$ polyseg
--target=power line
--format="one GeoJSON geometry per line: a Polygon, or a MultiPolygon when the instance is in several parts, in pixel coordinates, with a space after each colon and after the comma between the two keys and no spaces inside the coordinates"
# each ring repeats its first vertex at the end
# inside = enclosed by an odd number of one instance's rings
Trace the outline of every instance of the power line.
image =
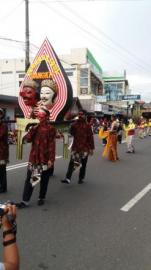
{"type": "MultiPolygon", "coordinates": [[[[16,43],[23,46],[22,50],[25,51],[25,41],[18,40],[10,38],[0,36],[0,40],[2,40],[10,42],[16,43]]],[[[30,52],[33,53],[33,50],[36,49],[36,50],[40,48],[39,47],[32,43],[31,42],[32,50],[30,47],[30,52]]]]}
{"type": "Polygon", "coordinates": [[[138,61],[145,64],[145,66],[148,65],[150,69],[151,67],[151,65],[147,63],[142,59],[122,46],[117,42],[115,41],[109,36],[96,26],[91,23],[83,17],[82,17],[74,10],[70,8],[65,4],[60,4],[75,16],[79,18],[77,19],[80,19],[86,23],[88,25],[94,29],[100,34],[101,34],[108,40],[114,44],[114,46],[116,46],[127,54],[131,57],[137,59],[138,59],[138,61]]]}
{"type": "Polygon", "coordinates": [[[0,40],[2,40],[14,42],[22,44],[26,44],[25,43],[24,41],[16,40],[11,38],[1,37],[0,35],[0,40]]]}
{"type": "Polygon", "coordinates": [[[16,12],[17,9],[21,6],[24,1],[25,0],[21,0],[17,5],[18,6],[13,7],[13,9],[9,11],[6,15],[0,18],[0,21],[4,21],[9,17],[15,12],[16,12]]]}
{"type": "MultiPolygon", "coordinates": [[[[63,17],[67,20],[71,22],[71,23],[77,27],[85,33],[90,37],[90,36],[94,38],[99,44],[104,45],[102,44],[106,45],[104,46],[107,47],[112,50],[114,50],[114,53],[118,54],[118,57],[120,53],[118,52],[120,51],[116,52],[118,50],[114,48],[107,44],[105,44],[102,40],[98,39],[99,38],[95,36],[94,33],[91,32],[85,29],[78,24],[74,22],[70,19],[65,16],[64,13],[62,13],[57,10],[53,7],[53,9],[51,6],[51,9],[47,2],[43,1],[41,1],[41,5],[42,4],[46,6],[50,9],[52,10],[59,15],[63,17]]],[[[141,65],[137,63],[128,62],[125,61],[125,57],[122,55],[121,55],[124,59],[125,62],[130,65],[132,64],[136,66],[137,66],[137,68],[149,71],[149,70],[146,69],[146,66],[145,68],[141,65]]]]}
{"type": "MultiPolygon", "coordinates": [[[[66,2],[70,3],[75,2],[141,2],[146,0],[47,0],[47,3],[59,3],[66,2]]],[[[39,3],[42,1],[39,0],[33,0],[30,2],[37,3],[35,2],[39,3]]]]}

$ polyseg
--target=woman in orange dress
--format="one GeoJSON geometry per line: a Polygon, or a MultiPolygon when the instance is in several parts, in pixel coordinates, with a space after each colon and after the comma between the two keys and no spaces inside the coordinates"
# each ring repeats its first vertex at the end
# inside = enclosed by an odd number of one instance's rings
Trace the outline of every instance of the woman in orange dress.
{"type": "Polygon", "coordinates": [[[101,138],[101,139],[105,138],[107,139],[107,143],[105,147],[104,148],[102,156],[104,157],[105,156],[107,157],[109,161],[115,161],[119,160],[117,152],[117,130],[116,126],[111,130],[107,131],[103,131],[103,130],[102,128],[99,132],[99,138],[101,138]]]}

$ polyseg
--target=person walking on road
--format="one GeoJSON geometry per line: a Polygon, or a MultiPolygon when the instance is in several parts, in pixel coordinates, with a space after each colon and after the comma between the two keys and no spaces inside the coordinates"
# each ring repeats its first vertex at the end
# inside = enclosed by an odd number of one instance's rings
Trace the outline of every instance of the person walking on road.
{"type": "Polygon", "coordinates": [[[111,129],[107,131],[102,130],[104,129],[100,129],[99,134],[99,138],[101,139],[106,138],[107,142],[104,148],[102,156],[104,157],[105,156],[107,157],[109,161],[114,161],[112,162],[119,160],[119,158],[117,152],[117,128],[118,128],[115,122],[114,127],[112,124],[112,129],[111,129]]]}
{"type": "Polygon", "coordinates": [[[50,114],[48,110],[44,108],[41,108],[38,113],[37,117],[41,123],[31,128],[24,138],[27,142],[31,142],[32,145],[29,157],[29,162],[27,172],[27,177],[25,182],[22,200],[21,202],[16,204],[18,208],[24,208],[28,206],[36,182],[40,182],[40,190],[39,194],[38,205],[43,205],[45,202],[45,196],[46,196],[49,179],[52,174],[53,167],[55,159],[55,147],[56,133],[56,129],[48,122],[50,114]]]}
{"type": "Polygon", "coordinates": [[[127,149],[127,153],[135,153],[134,141],[135,129],[135,125],[132,119],[129,119],[127,123],[124,124],[124,129],[126,133],[126,137],[127,149]]]}
{"type": "Polygon", "coordinates": [[[83,185],[85,176],[87,163],[89,155],[93,155],[94,145],[94,141],[92,129],[89,123],[87,123],[86,118],[86,111],[84,110],[80,110],[78,114],[78,120],[75,121],[71,126],[70,132],[73,137],[73,143],[71,149],[71,155],[69,164],[65,179],[61,180],[62,183],[70,184],[73,171],[76,169],[74,168],[80,167],[79,174],[79,176],[78,183],[83,185]]]}

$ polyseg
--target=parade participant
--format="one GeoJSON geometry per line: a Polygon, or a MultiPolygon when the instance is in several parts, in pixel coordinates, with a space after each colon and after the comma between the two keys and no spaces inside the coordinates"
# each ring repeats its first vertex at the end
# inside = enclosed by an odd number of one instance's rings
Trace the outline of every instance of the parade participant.
{"type": "Polygon", "coordinates": [[[119,160],[117,152],[117,128],[118,128],[114,122],[114,126],[112,126],[112,130],[104,131],[102,128],[99,133],[99,138],[104,139],[102,138],[106,138],[107,142],[103,151],[102,157],[107,156],[108,160],[111,161],[115,161],[119,160]]]}
{"type": "Polygon", "coordinates": [[[117,122],[118,118],[117,120],[115,116],[111,116],[111,126],[110,130],[112,131],[116,125],[116,128],[119,124],[118,120],[117,122]]]}
{"type": "Polygon", "coordinates": [[[148,122],[146,118],[144,121],[144,136],[145,138],[148,134],[148,122]]]}
{"type": "Polygon", "coordinates": [[[129,119],[128,122],[126,122],[123,126],[124,129],[126,133],[126,137],[127,149],[127,153],[135,153],[134,141],[135,129],[135,123],[134,125],[133,119],[129,119]]]}
{"type": "Polygon", "coordinates": [[[70,132],[73,137],[73,142],[71,148],[71,156],[66,175],[66,178],[60,181],[63,183],[69,184],[71,181],[72,174],[74,170],[78,164],[78,162],[80,166],[79,177],[78,183],[83,185],[86,171],[86,167],[88,159],[89,154],[93,156],[94,145],[94,141],[93,134],[91,126],[87,123],[86,118],[86,111],[84,110],[80,110],[78,114],[78,118],[71,126],[70,132]]]}
{"type": "Polygon", "coordinates": [[[8,137],[8,129],[7,124],[3,122],[3,121],[5,114],[3,110],[3,109],[0,108],[0,193],[8,192],[7,191],[7,178],[6,169],[6,165],[8,162],[9,154],[8,137]]]}
{"type": "Polygon", "coordinates": [[[5,205],[1,205],[0,212],[0,227],[2,227],[3,233],[3,244],[4,248],[3,253],[3,263],[0,263],[0,270],[19,270],[19,253],[18,248],[16,242],[16,221],[15,223],[16,217],[16,206],[14,205],[7,204],[5,205]]]}
{"type": "Polygon", "coordinates": [[[139,126],[139,130],[138,134],[139,138],[143,139],[144,138],[144,134],[145,122],[143,117],[141,115],[140,120],[139,126]]]}
{"type": "MultiPolygon", "coordinates": [[[[104,119],[103,123],[102,121],[102,127],[103,131],[107,131],[108,129],[108,124],[107,119],[104,119]]],[[[108,138],[104,137],[102,139],[102,144],[104,147],[107,143],[107,139],[108,138]]]]}
{"type": "Polygon", "coordinates": [[[120,145],[122,143],[122,139],[123,129],[122,122],[117,119],[118,125],[119,123],[117,130],[117,139],[120,145]]]}
{"type": "Polygon", "coordinates": [[[20,96],[22,97],[24,102],[26,106],[30,106],[31,108],[31,110],[28,117],[31,118],[35,118],[37,113],[37,104],[39,96],[37,89],[38,89],[38,83],[35,81],[30,79],[30,80],[28,79],[23,82],[23,87],[21,93],[20,91],[20,96]]]}
{"type": "Polygon", "coordinates": [[[148,126],[148,135],[151,136],[151,119],[149,119],[148,126]]]}
{"type": "Polygon", "coordinates": [[[56,131],[54,127],[48,122],[50,114],[49,111],[44,108],[41,108],[38,113],[37,117],[41,123],[31,128],[25,136],[23,141],[31,142],[32,145],[29,157],[29,162],[27,172],[27,176],[24,187],[22,202],[15,204],[20,208],[24,208],[28,206],[35,184],[40,181],[40,190],[39,194],[38,205],[43,205],[45,202],[45,198],[47,190],[49,179],[52,174],[53,167],[55,159],[55,147],[56,131]]]}
{"type": "Polygon", "coordinates": [[[53,80],[47,79],[45,80],[43,80],[41,84],[40,98],[41,100],[40,104],[47,107],[48,109],[52,108],[52,107],[54,103],[55,98],[57,94],[57,85],[53,80]]]}

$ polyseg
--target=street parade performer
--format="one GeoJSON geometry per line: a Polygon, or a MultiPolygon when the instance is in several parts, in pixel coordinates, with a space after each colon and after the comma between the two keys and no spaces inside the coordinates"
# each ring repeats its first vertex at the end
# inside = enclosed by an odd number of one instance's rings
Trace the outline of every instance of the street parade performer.
{"type": "Polygon", "coordinates": [[[126,139],[127,149],[127,153],[135,153],[134,141],[135,131],[135,123],[134,125],[133,119],[129,119],[123,126],[124,129],[126,134],[126,139]]]}
{"type": "Polygon", "coordinates": [[[8,164],[9,153],[8,136],[8,129],[7,124],[3,122],[4,117],[5,115],[4,110],[0,108],[0,193],[8,192],[7,191],[7,181],[6,166],[7,162],[8,164]]]}
{"type": "Polygon", "coordinates": [[[104,148],[102,156],[107,156],[108,160],[111,161],[115,161],[119,160],[117,152],[117,131],[118,125],[117,127],[116,122],[114,122],[111,127],[111,130],[105,131],[101,128],[99,132],[99,138],[101,139],[106,138],[107,142],[104,148]]]}
{"type": "Polygon", "coordinates": [[[71,149],[71,156],[66,175],[66,178],[60,181],[63,183],[69,184],[71,181],[72,174],[78,164],[80,167],[78,184],[83,184],[86,171],[86,167],[88,159],[89,154],[93,156],[94,144],[94,140],[92,131],[91,126],[87,123],[86,118],[86,111],[84,110],[80,110],[78,116],[78,120],[75,121],[71,126],[70,133],[73,137],[73,143],[71,149]]]}
{"type": "Polygon", "coordinates": [[[35,184],[40,181],[40,190],[39,194],[38,205],[43,205],[45,201],[45,196],[46,196],[49,179],[52,174],[51,169],[52,171],[55,159],[55,148],[56,134],[56,130],[49,122],[50,112],[46,109],[41,107],[37,115],[37,117],[40,123],[37,125],[32,127],[24,137],[24,141],[31,142],[32,145],[29,157],[29,162],[27,170],[27,175],[24,187],[22,201],[16,204],[18,208],[24,208],[28,206],[35,184]]]}

